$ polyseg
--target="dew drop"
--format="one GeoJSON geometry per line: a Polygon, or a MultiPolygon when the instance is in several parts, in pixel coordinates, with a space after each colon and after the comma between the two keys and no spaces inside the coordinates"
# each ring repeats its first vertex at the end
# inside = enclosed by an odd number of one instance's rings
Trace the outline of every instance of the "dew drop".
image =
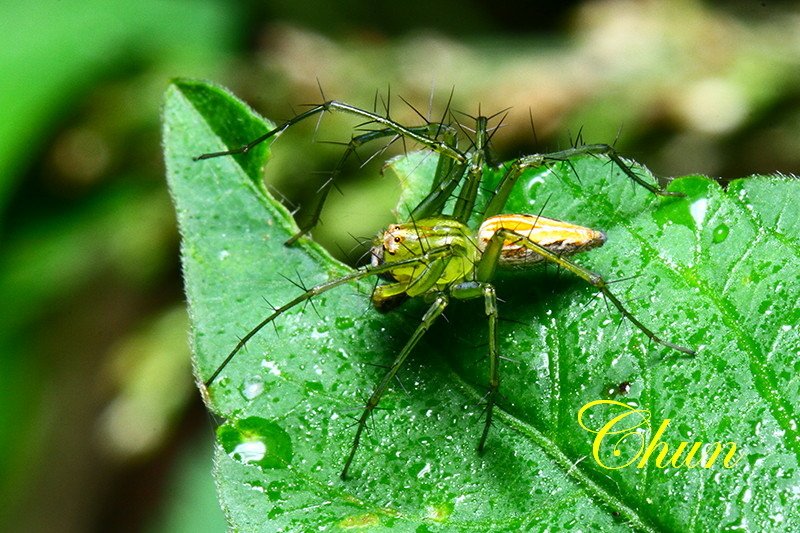
{"type": "Polygon", "coordinates": [[[712,239],[713,243],[720,243],[726,240],[729,234],[729,227],[724,223],[719,225],[713,230],[712,239]]]}
{"type": "Polygon", "coordinates": [[[245,464],[254,464],[266,469],[286,468],[291,461],[293,453],[291,439],[287,432],[278,424],[259,417],[249,417],[241,419],[234,419],[221,426],[217,431],[219,441],[230,457],[245,464]]]}
{"type": "Polygon", "coordinates": [[[431,470],[431,465],[430,463],[426,463],[419,471],[416,475],[416,477],[421,479],[422,478],[426,476],[431,470]]]}
{"type": "Polygon", "coordinates": [[[544,176],[540,175],[528,180],[526,185],[526,189],[525,193],[526,197],[530,199],[530,202],[534,202],[539,200],[537,197],[537,192],[541,185],[545,183],[544,176]]]}
{"type": "Polygon", "coordinates": [[[281,375],[281,371],[276,363],[272,361],[262,360],[261,365],[262,367],[267,369],[272,375],[279,376],[281,375]]]}
{"type": "Polygon", "coordinates": [[[258,375],[254,375],[247,379],[242,386],[241,391],[242,396],[247,400],[253,400],[263,393],[264,389],[264,381],[262,376],[258,375]]]}
{"type": "Polygon", "coordinates": [[[230,452],[230,456],[246,464],[263,460],[266,453],[266,444],[260,441],[247,441],[239,444],[230,452]]]}
{"type": "Polygon", "coordinates": [[[695,221],[696,225],[698,228],[702,227],[704,221],[708,206],[708,200],[705,198],[700,198],[691,204],[689,209],[691,215],[695,221]]]}
{"type": "Polygon", "coordinates": [[[341,316],[336,318],[334,323],[336,328],[340,330],[344,330],[352,328],[354,325],[354,320],[350,317],[343,317],[341,316]]]}
{"type": "Polygon", "coordinates": [[[454,504],[447,502],[449,503],[443,503],[436,505],[431,505],[426,508],[426,517],[427,518],[436,522],[445,522],[451,515],[454,509],[454,504]]]}

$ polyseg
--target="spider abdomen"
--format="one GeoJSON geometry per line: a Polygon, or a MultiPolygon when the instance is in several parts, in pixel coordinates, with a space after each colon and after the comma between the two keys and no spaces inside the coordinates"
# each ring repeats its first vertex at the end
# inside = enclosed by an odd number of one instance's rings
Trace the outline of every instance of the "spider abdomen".
{"type": "MultiPolygon", "coordinates": [[[[499,231],[506,230],[529,240],[559,255],[570,255],[601,246],[606,242],[606,235],[601,231],[542,216],[523,214],[504,214],[487,218],[481,225],[478,231],[478,245],[483,252],[492,236],[499,231]]],[[[530,248],[523,245],[523,239],[516,240],[510,235],[504,242],[498,264],[507,267],[521,267],[543,261],[543,257],[530,248]]]]}

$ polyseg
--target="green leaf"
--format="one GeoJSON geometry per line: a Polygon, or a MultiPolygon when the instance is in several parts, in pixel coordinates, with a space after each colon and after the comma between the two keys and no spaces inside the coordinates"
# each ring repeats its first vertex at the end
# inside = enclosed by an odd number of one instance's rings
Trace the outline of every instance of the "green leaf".
{"type": "MultiPolygon", "coordinates": [[[[475,451],[482,423],[480,402],[486,381],[486,324],[481,301],[455,302],[413,353],[373,417],[348,482],[338,478],[354,434],[351,417],[359,415],[364,400],[418,322],[426,304],[414,301],[397,311],[383,316],[369,308],[372,280],[349,284],[313,298],[313,304],[287,313],[254,337],[206,393],[209,408],[226,420],[216,452],[215,471],[221,504],[233,527],[243,531],[308,530],[328,526],[425,531],[549,529],[683,531],[742,527],[754,530],[797,530],[800,444],[797,427],[800,381],[797,295],[800,276],[796,179],[762,176],[734,182],[726,192],[710,179],[696,176],[678,179],[669,186],[686,194],[686,198],[657,198],[632,183],[603,159],[582,158],[522,176],[507,210],[536,213],[606,230],[608,244],[575,260],[617,282],[611,288],[638,318],[665,339],[698,349],[694,359],[652,344],[584,284],[550,269],[506,274],[496,281],[501,304],[500,349],[504,356],[500,403],[484,456],[475,451]],[[620,444],[621,457],[612,456],[613,440],[604,440],[599,457],[611,466],[633,456],[637,437],[652,438],[664,418],[671,420],[661,439],[673,449],[680,441],[737,443],[740,462],[726,469],[720,459],[710,468],[658,468],[655,453],[645,467],[603,468],[591,454],[594,435],[580,428],[576,414],[588,401],[614,399],[650,412],[650,425],[620,444]]],[[[229,157],[193,162],[193,156],[238,145],[270,128],[243,105],[216,87],[181,80],[169,88],[164,111],[164,142],[168,176],[181,227],[184,271],[191,318],[195,370],[200,381],[208,377],[240,338],[272,310],[303,291],[294,284],[311,286],[349,272],[308,238],[289,249],[282,243],[297,229],[287,211],[255,184],[252,172],[267,155],[238,162],[229,157]],[[244,132],[234,139],[218,126],[238,123],[244,132]]],[[[617,413],[593,409],[583,422],[595,430],[617,413]]],[[[391,167],[398,174],[419,168],[418,161],[406,160],[391,167]]]]}

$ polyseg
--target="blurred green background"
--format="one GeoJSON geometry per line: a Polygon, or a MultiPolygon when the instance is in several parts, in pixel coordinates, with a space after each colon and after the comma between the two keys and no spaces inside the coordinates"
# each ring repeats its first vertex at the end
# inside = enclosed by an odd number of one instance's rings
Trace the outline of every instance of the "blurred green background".
{"type": "MultiPolygon", "coordinates": [[[[729,180],[754,173],[800,172],[800,10],[794,2],[746,1],[721,5],[691,0],[524,3],[456,1],[373,4],[346,2],[162,1],[41,0],[0,6],[0,205],[0,378],[0,531],[221,531],[225,526],[210,477],[213,424],[204,410],[191,376],[174,214],[167,194],[160,151],[159,110],[162,93],[173,76],[207,78],[227,86],[272,120],[288,119],[300,105],[321,100],[317,79],[327,96],[371,109],[378,90],[381,110],[389,87],[427,115],[432,93],[435,118],[454,88],[453,107],[464,112],[489,114],[510,107],[509,116],[493,140],[498,160],[564,147],[581,128],[587,142],[617,142],[618,150],[664,176],[699,172],[729,180]]],[[[359,254],[350,235],[370,236],[389,221],[398,185],[378,177],[382,156],[362,170],[354,160],[314,234],[336,255],[352,262],[359,254]]],[[[356,120],[326,115],[318,130],[313,120],[282,135],[267,173],[268,185],[301,210],[341,154],[341,148],[314,140],[348,141],[356,120]]],[[[402,122],[420,122],[415,112],[396,97],[391,99],[391,116],[402,122]]]]}

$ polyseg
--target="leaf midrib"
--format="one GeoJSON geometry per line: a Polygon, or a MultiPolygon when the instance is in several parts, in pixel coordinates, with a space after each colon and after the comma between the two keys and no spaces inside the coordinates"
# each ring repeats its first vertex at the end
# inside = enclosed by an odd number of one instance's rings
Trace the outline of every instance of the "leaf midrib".
{"type": "MultiPolygon", "coordinates": [[[[540,448],[564,473],[575,481],[587,494],[592,501],[599,501],[607,507],[618,510],[620,514],[619,519],[625,523],[642,531],[654,532],[658,531],[639,513],[592,479],[581,465],[582,460],[573,461],[562,450],[560,445],[548,438],[531,424],[512,414],[499,406],[495,406],[494,415],[503,420],[507,425],[521,434],[540,448]]],[[[468,382],[452,368],[448,364],[448,371],[451,375],[454,383],[476,402],[483,400],[485,395],[479,392],[476,387],[468,382]]]]}

